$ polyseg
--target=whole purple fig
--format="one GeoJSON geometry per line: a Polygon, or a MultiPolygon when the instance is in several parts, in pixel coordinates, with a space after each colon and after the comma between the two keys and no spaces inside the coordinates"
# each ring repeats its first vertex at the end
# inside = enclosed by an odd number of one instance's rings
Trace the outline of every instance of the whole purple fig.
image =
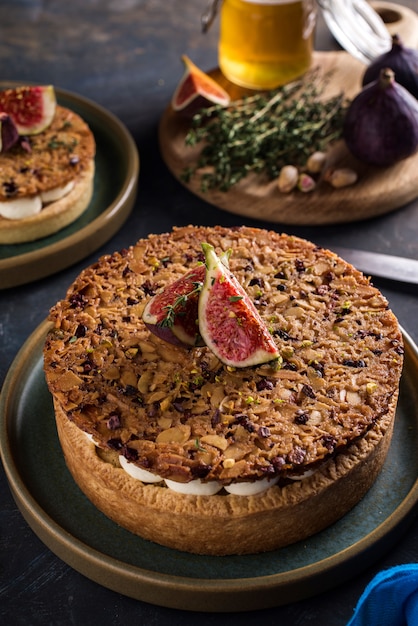
{"type": "Polygon", "coordinates": [[[380,71],[379,79],[364,87],[351,102],[347,110],[343,127],[343,136],[350,152],[358,159],[368,164],[380,166],[389,166],[418,152],[418,101],[403,87],[396,82],[394,72],[389,68],[385,68],[380,71]]]}
{"type": "Polygon", "coordinates": [[[395,74],[396,82],[404,87],[416,98],[418,98],[418,50],[411,48],[405,46],[398,34],[392,36],[392,46],[390,50],[376,58],[367,68],[363,76],[362,82],[363,86],[378,79],[380,74],[381,69],[388,68],[392,69],[395,74]]]}

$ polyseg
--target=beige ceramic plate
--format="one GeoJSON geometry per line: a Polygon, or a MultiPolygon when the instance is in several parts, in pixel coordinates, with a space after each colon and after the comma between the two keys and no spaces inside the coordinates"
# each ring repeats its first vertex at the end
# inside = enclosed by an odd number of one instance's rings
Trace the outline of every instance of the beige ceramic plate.
{"type": "Polygon", "coordinates": [[[53,552],[79,572],[106,587],[128,596],[162,606],[195,611],[242,611],[265,608],[297,601],[325,591],[353,577],[392,547],[410,521],[412,511],[418,500],[418,391],[416,384],[418,373],[418,351],[410,338],[405,336],[406,357],[395,430],[387,460],[377,481],[363,500],[340,521],[308,540],[280,550],[263,554],[231,557],[213,557],[197,556],[169,549],[141,539],[119,527],[104,516],[86,499],[73,480],[65,465],[56,433],[52,402],[43,376],[42,351],[48,324],[44,322],[29,338],[17,356],[8,373],[0,399],[0,452],[13,495],[23,515],[32,529],[53,552]]]}
{"type": "MultiPolygon", "coordinates": [[[[129,215],[135,202],[139,169],[139,158],[137,148],[128,130],[114,115],[90,100],[63,90],[56,89],[58,103],[76,112],[88,123],[95,137],[96,143],[96,168],[93,197],[86,211],[73,223],[55,234],[31,243],[8,245],[0,245],[0,289],[21,285],[55,273],[83,259],[101,246],[117,232],[129,215]]],[[[0,83],[0,89],[15,85],[0,83]]]]}

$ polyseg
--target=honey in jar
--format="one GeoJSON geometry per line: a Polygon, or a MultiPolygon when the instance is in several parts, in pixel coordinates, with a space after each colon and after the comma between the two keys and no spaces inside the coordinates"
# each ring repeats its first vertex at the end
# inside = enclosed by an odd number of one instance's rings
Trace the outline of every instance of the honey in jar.
{"type": "Polygon", "coordinates": [[[219,49],[219,65],[222,72],[231,82],[251,89],[271,89],[297,78],[307,71],[311,64],[316,13],[314,0],[223,0],[221,10],[219,49]]]}

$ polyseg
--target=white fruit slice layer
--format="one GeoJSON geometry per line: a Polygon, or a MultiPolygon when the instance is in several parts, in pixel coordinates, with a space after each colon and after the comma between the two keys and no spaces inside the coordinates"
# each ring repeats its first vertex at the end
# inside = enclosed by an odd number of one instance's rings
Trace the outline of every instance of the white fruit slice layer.
{"type": "Polygon", "coordinates": [[[301,480],[314,474],[315,472],[315,470],[308,470],[301,474],[302,475],[289,476],[289,478],[295,481],[301,480]]]}
{"type": "Polygon", "coordinates": [[[39,213],[42,208],[42,201],[40,195],[27,198],[21,198],[4,202],[0,202],[0,215],[5,218],[15,220],[22,219],[39,213]]]}
{"type": "Polygon", "coordinates": [[[171,480],[166,479],[165,482],[168,488],[179,493],[191,495],[213,495],[222,489],[222,485],[216,481],[204,483],[200,479],[196,479],[186,483],[182,483],[171,480]]]}
{"type": "Polygon", "coordinates": [[[64,197],[70,193],[74,187],[75,181],[71,181],[65,185],[52,189],[37,195],[25,198],[20,198],[4,202],[0,202],[0,215],[6,219],[17,220],[32,216],[38,214],[41,210],[43,205],[52,202],[56,201],[64,197]]]}
{"type": "MultiPolygon", "coordinates": [[[[189,495],[214,495],[223,489],[230,494],[241,496],[249,496],[261,493],[277,483],[279,479],[278,477],[273,479],[266,478],[262,480],[253,482],[242,482],[224,486],[220,483],[216,481],[208,482],[204,482],[198,479],[183,483],[163,478],[135,465],[127,460],[123,455],[119,455],[119,462],[122,468],[133,478],[146,484],[151,483],[164,482],[169,489],[178,493],[189,495]]],[[[312,475],[315,471],[308,471],[298,477],[294,477],[295,480],[301,480],[306,477],[312,475]]],[[[93,436],[85,432],[84,434],[89,441],[95,444],[93,436]]]]}
{"type": "Polygon", "coordinates": [[[40,193],[43,204],[56,201],[67,195],[74,188],[75,182],[73,179],[66,184],[62,186],[40,193]]]}
{"type": "Polygon", "coordinates": [[[162,478],[159,476],[141,468],[131,463],[122,455],[120,455],[119,460],[121,467],[132,477],[142,482],[147,483],[161,482],[162,478]]]}
{"type": "MultiPolygon", "coordinates": [[[[278,479],[271,480],[267,479],[255,482],[244,482],[224,487],[219,482],[215,481],[205,483],[199,479],[192,480],[186,483],[181,483],[173,480],[165,479],[164,481],[167,487],[173,491],[188,495],[204,495],[208,496],[217,494],[223,488],[229,493],[242,496],[248,496],[263,492],[276,483],[278,479]]],[[[128,461],[121,455],[119,459],[121,467],[132,477],[146,483],[153,483],[163,481],[161,477],[136,466],[128,461]]]]}
{"type": "Polygon", "coordinates": [[[94,438],[90,433],[84,432],[85,436],[89,442],[93,443],[96,447],[97,444],[94,438]]]}
{"type": "Polygon", "coordinates": [[[278,478],[272,479],[265,478],[265,479],[259,481],[251,482],[244,482],[232,484],[225,487],[225,490],[229,493],[236,495],[245,496],[255,495],[264,491],[278,482],[278,478]]]}

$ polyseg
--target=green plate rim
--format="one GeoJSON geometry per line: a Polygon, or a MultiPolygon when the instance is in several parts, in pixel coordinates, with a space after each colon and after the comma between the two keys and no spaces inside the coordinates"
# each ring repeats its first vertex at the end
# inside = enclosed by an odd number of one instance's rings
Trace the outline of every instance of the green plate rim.
{"type": "MultiPolygon", "coordinates": [[[[117,116],[92,100],[68,90],[55,87],[58,104],[63,100],[68,108],[82,109],[86,122],[100,121],[108,137],[116,138],[120,147],[120,151],[126,158],[126,170],[124,180],[117,194],[98,216],[87,224],[69,235],[46,246],[41,243],[38,249],[9,257],[0,260],[0,289],[18,286],[48,276],[76,263],[98,248],[113,236],[126,220],[135,204],[140,166],[138,149],[130,132],[117,116]]],[[[0,81],[0,90],[9,87],[19,87],[22,83],[7,81],[0,81]]]]}
{"type": "MultiPolygon", "coordinates": [[[[414,479],[412,486],[397,508],[372,531],[348,547],[331,556],[288,572],[240,578],[194,578],[150,571],[124,562],[112,556],[105,555],[67,532],[43,510],[25,484],[15,460],[9,434],[12,428],[13,406],[16,396],[23,391],[28,374],[35,359],[41,358],[42,348],[50,323],[45,320],[27,339],[16,356],[7,374],[0,397],[0,453],[12,494],[23,516],[36,534],[56,555],[76,570],[105,587],[127,596],[161,606],[192,611],[222,612],[262,609],[298,601],[326,591],[358,574],[361,570],[370,565],[392,547],[412,521],[415,506],[418,501],[418,477],[414,479]]],[[[415,375],[418,370],[418,349],[409,335],[403,330],[405,346],[405,367],[415,375]]]]}

